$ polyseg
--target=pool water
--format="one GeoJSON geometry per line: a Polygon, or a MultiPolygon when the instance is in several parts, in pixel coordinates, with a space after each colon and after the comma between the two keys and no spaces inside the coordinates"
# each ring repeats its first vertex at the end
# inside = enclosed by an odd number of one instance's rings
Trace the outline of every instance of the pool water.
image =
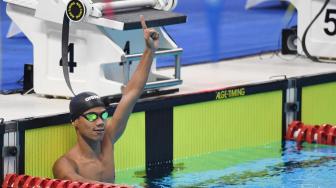
{"type": "Polygon", "coordinates": [[[160,178],[152,179],[146,178],[143,171],[139,170],[124,172],[119,174],[119,180],[138,187],[220,187],[247,187],[251,188],[268,187],[274,187],[323,188],[336,187],[336,146],[328,146],[313,144],[304,144],[299,148],[296,143],[291,141],[286,141],[281,147],[281,143],[277,143],[251,148],[242,148],[238,150],[228,150],[204,154],[174,161],[174,170],[170,174],[160,178]],[[128,176],[125,180],[122,176],[128,176]]]}

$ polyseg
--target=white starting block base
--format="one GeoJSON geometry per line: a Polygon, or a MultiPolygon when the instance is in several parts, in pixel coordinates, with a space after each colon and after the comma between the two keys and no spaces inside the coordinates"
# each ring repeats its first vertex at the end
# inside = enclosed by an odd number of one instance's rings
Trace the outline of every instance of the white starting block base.
{"type": "MultiPolygon", "coordinates": [[[[93,91],[102,96],[120,94],[122,86],[126,85],[138,64],[145,46],[139,15],[145,15],[148,27],[154,27],[160,34],[160,45],[156,55],[170,55],[175,57],[175,73],[169,77],[156,74],[156,57],[154,60],[149,80],[145,88],[148,89],[156,89],[181,84],[179,68],[180,68],[179,56],[182,52],[161,26],[179,23],[183,23],[187,20],[185,16],[173,13],[145,8],[140,10],[115,13],[114,17],[105,16],[98,18],[94,17],[90,17],[81,22],[71,22],[69,33],[69,50],[68,54],[70,82],[75,93],[79,93],[85,91],[93,91]],[[128,53],[124,51],[128,43],[129,48],[128,53]]],[[[56,2],[53,0],[32,0],[23,2],[18,0],[7,0],[7,14],[20,28],[32,43],[34,48],[34,91],[39,94],[43,95],[47,95],[71,97],[72,95],[65,82],[61,60],[62,30],[62,23],[64,12],[65,2],[62,0],[56,2]]]]}
{"type": "MultiPolygon", "coordinates": [[[[336,12],[336,0],[331,0],[327,6],[323,11],[321,15],[319,16],[310,29],[307,34],[306,41],[306,46],[308,51],[311,55],[321,59],[336,59],[336,24],[335,20],[336,12]]],[[[306,1],[298,0],[288,0],[288,2],[292,3],[297,10],[298,14],[298,26],[297,28],[299,41],[301,41],[304,33],[307,28],[312,21],[316,16],[321,9],[325,2],[324,0],[304,0],[306,1]]],[[[299,42],[298,45],[298,54],[305,55],[304,51],[303,53],[301,42],[299,42]]]]}

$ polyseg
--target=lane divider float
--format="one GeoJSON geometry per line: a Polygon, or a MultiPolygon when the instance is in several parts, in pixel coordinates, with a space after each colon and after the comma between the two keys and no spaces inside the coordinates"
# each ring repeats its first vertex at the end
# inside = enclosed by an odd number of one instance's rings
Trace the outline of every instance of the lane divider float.
{"type": "Polygon", "coordinates": [[[47,188],[131,188],[132,186],[125,185],[109,184],[101,184],[85,183],[67,180],[53,179],[36,177],[27,175],[7,174],[3,182],[2,188],[30,188],[34,187],[47,188]]]}
{"type": "Polygon", "coordinates": [[[303,122],[299,121],[294,121],[288,126],[286,134],[286,140],[293,140],[299,143],[305,142],[329,145],[336,145],[336,126],[330,125],[331,124],[313,125],[305,125],[303,122]]]}

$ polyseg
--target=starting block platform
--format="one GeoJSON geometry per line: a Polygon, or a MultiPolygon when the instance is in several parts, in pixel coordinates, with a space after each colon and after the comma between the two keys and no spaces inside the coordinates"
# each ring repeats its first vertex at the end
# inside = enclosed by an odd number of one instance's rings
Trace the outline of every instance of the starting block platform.
{"type": "Polygon", "coordinates": [[[168,25],[178,24],[185,23],[186,21],[186,16],[177,13],[171,12],[167,12],[153,9],[149,8],[142,8],[144,9],[137,10],[133,10],[125,12],[116,12],[115,14],[111,15],[107,15],[103,16],[103,18],[108,19],[113,19],[118,25],[122,25],[124,26],[119,29],[123,30],[142,29],[141,24],[139,21],[139,15],[143,15],[146,19],[146,23],[148,27],[158,27],[168,25]]]}

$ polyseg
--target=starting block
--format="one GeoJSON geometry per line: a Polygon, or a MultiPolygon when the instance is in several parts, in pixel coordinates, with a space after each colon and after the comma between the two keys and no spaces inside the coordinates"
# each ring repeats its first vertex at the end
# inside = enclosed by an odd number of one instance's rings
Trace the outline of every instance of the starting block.
{"type": "Polygon", "coordinates": [[[307,50],[310,55],[320,60],[335,61],[336,59],[336,51],[335,53],[336,43],[336,0],[324,1],[326,0],[285,0],[292,4],[297,10],[298,18],[297,35],[299,40],[297,47],[298,53],[302,55],[307,55],[303,49],[302,42],[304,34],[307,30],[305,44],[307,50]],[[322,11],[320,15],[316,17],[320,11],[322,11]],[[314,17],[316,19],[313,23],[314,17]]]}
{"type": "Polygon", "coordinates": [[[22,31],[33,44],[34,68],[34,90],[37,94],[46,95],[71,97],[72,93],[67,86],[63,75],[62,60],[62,34],[63,18],[67,6],[73,1],[81,3],[84,7],[74,7],[74,12],[83,15],[83,20],[71,21],[69,29],[68,66],[70,82],[75,93],[86,91],[92,91],[102,96],[120,94],[122,87],[126,85],[138,64],[145,46],[139,15],[144,15],[147,25],[156,29],[160,35],[159,48],[155,55],[148,81],[145,87],[146,90],[163,88],[178,85],[182,83],[180,75],[180,56],[183,50],[179,48],[162,26],[186,22],[186,15],[170,12],[177,5],[177,0],[129,0],[115,1],[108,3],[94,3],[90,0],[3,0],[8,3],[6,10],[8,15],[22,31]],[[158,56],[170,56],[174,57],[175,72],[172,76],[161,75],[156,72],[156,60],[158,56]],[[108,8],[112,9],[112,14],[108,14],[103,10],[108,8]]]}

